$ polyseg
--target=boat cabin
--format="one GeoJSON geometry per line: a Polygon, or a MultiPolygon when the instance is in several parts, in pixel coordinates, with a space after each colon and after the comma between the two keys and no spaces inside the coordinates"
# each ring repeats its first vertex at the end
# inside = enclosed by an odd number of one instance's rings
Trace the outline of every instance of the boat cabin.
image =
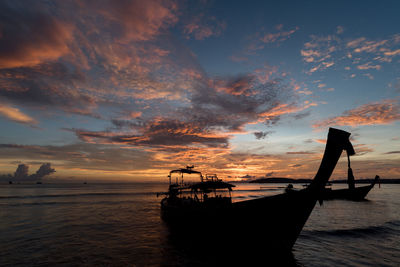
{"type": "Polygon", "coordinates": [[[193,170],[194,166],[187,166],[187,167],[170,171],[168,176],[169,180],[169,190],[167,194],[170,199],[175,199],[186,200],[189,202],[205,202],[209,203],[214,202],[227,202],[231,203],[231,192],[234,185],[224,182],[218,178],[216,174],[208,174],[203,176],[201,172],[193,170]]]}

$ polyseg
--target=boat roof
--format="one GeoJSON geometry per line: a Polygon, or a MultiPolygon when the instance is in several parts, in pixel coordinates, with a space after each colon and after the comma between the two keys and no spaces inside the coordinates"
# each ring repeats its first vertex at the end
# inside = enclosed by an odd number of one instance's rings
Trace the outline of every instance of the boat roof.
{"type": "Polygon", "coordinates": [[[171,169],[170,174],[173,173],[180,173],[195,174],[201,174],[201,172],[197,171],[195,171],[189,168],[190,169],[186,168],[182,168],[180,169],[172,170],[171,169]]]}
{"type": "Polygon", "coordinates": [[[219,181],[206,181],[205,182],[201,182],[188,186],[193,190],[198,190],[217,189],[226,189],[226,188],[230,190],[233,189],[231,188],[236,186],[225,182],[219,181]]]}
{"type": "Polygon", "coordinates": [[[186,168],[182,168],[173,170],[170,171],[170,174],[175,173],[181,173],[194,174],[198,174],[202,175],[202,173],[198,171],[194,171],[194,169],[193,171],[194,165],[190,165],[192,166],[186,166],[186,168]]]}

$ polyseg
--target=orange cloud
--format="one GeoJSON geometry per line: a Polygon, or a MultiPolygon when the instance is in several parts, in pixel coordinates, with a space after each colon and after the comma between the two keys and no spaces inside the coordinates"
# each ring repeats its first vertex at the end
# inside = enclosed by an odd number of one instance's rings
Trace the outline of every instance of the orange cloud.
{"type": "Polygon", "coordinates": [[[177,5],[172,1],[160,1],[154,0],[142,1],[138,0],[134,1],[127,1],[116,0],[100,2],[94,1],[89,3],[85,8],[93,9],[103,16],[103,17],[109,25],[119,25],[120,28],[118,41],[124,43],[128,43],[132,41],[144,41],[151,40],[160,33],[160,31],[173,24],[178,20],[175,12],[177,9],[177,5]]]}
{"type": "Polygon", "coordinates": [[[37,15],[28,16],[20,18],[16,18],[15,21],[4,23],[4,28],[0,37],[0,69],[23,67],[31,67],[47,61],[55,60],[69,53],[69,49],[68,45],[72,38],[72,33],[73,27],[61,21],[49,16],[36,14],[37,15]]]}
{"type": "Polygon", "coordinates": [[[385,45],[387,42],[387,40],[383,40],[381,41],[365,41],[365,42],[361,44],[361,46],[354,49],[354,52],[358,53],[365,52],[371,53],[376,52],[379,47],[385,45]]]}
{"type": "Polygon", "coordinates": [[[286,114],[295,113],[302,111],[309,108],[313,106],[319,105],[313,102],[305,101],[303,106],[298,106],[293,103],[289,104],[281,104],[273,108],[269,111],[260,114],[260,117],[267,118],[275,117],[278,116],[286,114]]]}
{"type": "Polygon", "coordinates": [[[342,126],[348,125],[349,126],[371,125],[382,124],[389,124],[395,121],[400,120],[400,108],[396,100],[392,100],[384,100],[380,102],[376,102],[363,105],[354,109],[346,111],[343,115],[331,118],[318,122],[313,125],[314,128],[326,127],[335,125],[342,126]]]}
{"type": "Polygon", "coordinates": [[[278,69],[276,66],[271,66],[265,65],[263,66],[265,67],[254,70],[255,75],[259,81],[260,83],[264,84],[270,81],[271,81],[272,74],[273,75],[277,73],[278,69]]]}
{"type": "Polygon", "coordinates": [[[371,62],[367,62],[367,63],[357,66],[358,69],[363,70],[374,69],[379,70],[381,69],[381,65],[371,65],[371,62]]]}
{"type": "Polygon", "coordinates": [[[291,152],[286,152],[286,154],[291,155],[307,155],[316,154],[316,152],[308,151],[289,151],[291,152]]]}
{"type": "Polygon", "coordinates": [[[384,52],[384,55],[389,56],[395,56],[400,55],[400,49],[399,49],[392,51],[388,51],[384,52]]]}
{"type": "Polygon", "coordinates": [[[0,104],[0,114],[10,120],[16,122],[24,124],[37,124],[37,121],[33,118],[27,115],[22,112],[17,108],[2,104],[0,104]]]}
{"type": "Polygon", "coordinates": [[[243,95],[247,96],[251,95],[255,93],[252,89],[253,87],[253,77],[249,76],[243,76],[245,77],[240,77],[236,79],[227,81],[222,79],[218,80],[210,81],[212,86],[219,92],[224,92],[228,94],[239,96],[239,95],[243,95]]]}

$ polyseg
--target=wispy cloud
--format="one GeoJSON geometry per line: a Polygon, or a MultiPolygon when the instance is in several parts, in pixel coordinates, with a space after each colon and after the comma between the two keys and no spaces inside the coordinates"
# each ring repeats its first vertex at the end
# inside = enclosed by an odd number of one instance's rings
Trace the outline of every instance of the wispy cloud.
{"type": "Polygon", "coordinates": [[[212,36],[219,36],[223,32],[226,27],[226,23],[218,20],[214,17],[208,17],[203,14],[201,14],[194,17],[189,23],[185,25],[183,31],[187,38],[193,37],[198,40],[203,40],[212,36]]]}
{"type": "Polygon", "coordinates": [[[313,127],[316,128],[332,126],[346,126],[376,125],[383,124],[389,124],[394,122],[400,120],[400,107],[396,100],[389,99],[379,102],[375,102],[363,105],[354,109],[346,111],[340,116],[329,118],[325,120],[313,124],[313,127]]]}
{"type": "MultiPolygon", "coordinates": [[[[284,101],[283,96],[287,97],[291,90],[275,80],[262,83],[254,76],[249,74],[229,77],[221,77],[205,80],[196,87],[186,106],[178,109],[174,112],[166,113],[159,116],[143,119],[142,116],[138,118],[124,118],[124,120],[113,120],[114,128],[110,128],[106,131],[92,131],[81,129],[72,129],[80,139],[86,142],[94,142],[106,144],[114,144],[129,145],[141,147],[153,147],[165,150],[173,149],[202,148],[206,147],[213,148],[218,147],[226,149],[229,145],[229,139],[235,134],[244,132],[244,125],[251,123],[276,123],[281,115],[296,112],[306,108],[285,110],[281,108],[277,111],[280,101],[284,101]],[[268,116],[264,115],[269,111],[268,116]]],[[[260,138],[267,136],[259,133],[260,138]]]]}
{"type": "Polygon", "coordinates": [[[358,69],[363,70],[374,69],[379,70],[383,67],[380,65],[371,65],[371,62],[367,62],[367,63],[360,65],[357,66],[358,69]]]}
{"type": "Polygon", "coordinates": [[[383,154],[400,154],[400,151],[390,151],[385,153],[383,154]]]}
{"type": "Polygon", "coordinates": [[[288,151],[290,152],[286,152],[286,154],[293,155],[302,155],[315,154],[315,152],[309,151],[288,151]]]}
{"type": "Polygon", "coordinates": [[[295,27],[294,29],[287,31],[281,31],[274,33],[268,33],[264,34],[261,38],[261,41],[264,43],[271,43],[282,42],[286,40],[292,36],[298,29],[299,31],[299,27],[295,27]]]}
{"type": "MultiPolygon", "coordinates": [[[[305,62],[311,66],[307,72],[309,74],[325,70],[339,63],[344,61],[348,64],[353,64],[360,70],[367,70],[372,69],[379,70],[383,67],[382,64],[391,63],[394,57],[400,55],[400,50],[398,49],[399,41],[398,34],[390,36],[386,39],[376,40],[370,40],[365,37],[361,37],[350,39],[344,39],[339,31],[335,34],[323,36],[310,35],[310,41],[306,42],[300,52],[305,62]]],[[[346,69],[350,69],[348,65],[346,69]]]]}
{"type": "Polygon", "coordinates": [[[19,123],[31,125],[34,125],[38,123],[35,119],[27,115],[18,109],[18,108],[7,105],[0,103],[0,114],[4,117],[12,121],[19,123]]]}
{"type": "Polygon", "coordinates": [[[252,41],[251,42],[247,47],[247,53],[252,54],[256,51],[264,49],[265,46],[269,44],[274,44],[278,45],[292,37],[299,29],[297,26],[290,30],[283,30],[284,26],[282,25],[277,25],[275,28],[275,32],[265,32],[265,30],[262,30],[256,33],[251,37],[252,41]]]}

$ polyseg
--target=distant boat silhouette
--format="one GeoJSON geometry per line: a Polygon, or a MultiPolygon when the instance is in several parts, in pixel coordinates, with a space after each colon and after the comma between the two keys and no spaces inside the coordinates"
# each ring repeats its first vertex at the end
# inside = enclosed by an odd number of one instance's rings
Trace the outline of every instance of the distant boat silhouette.
{"type": "Polygon", "coordinates": [[[363,200],[374,186],[379,179],[379,175],[376,175],[374,180],[370,185],[366,186],[357,187],[353,187],[341,189],[337,189],[325,188],[322,194],[322,199],[327,200],[339,199],[354,200],[363,200]]]}
{"type": "Polygon", "coordinates": [[[298,191],[290,190],[282,194],[255,199],[232,203],[230,194],[234,185],[223,182],[215,177],[203,177],[201,173],[193,170],[193,166],[171,171],[169,177],[169,191],[165,193],[166,197],[161,201],[161,216],[168,226],[172,235],[178,235],[188,239],[188,243],[199,243],[207,246],[214,245],[223,253],[230,253],[236,250],[240,252],[246,251],[260,255],[273,251],[282,252],[291,250],[331,175],[344,149],[349,156],[355,154],[353,147],[349,140],[350,133],[341,130],[330,128],[322,161],[318,171],[315,177],[307,188],[298,191]],[[199,174],[201,182],[192,184],[185,183],[184,174],[199,174]],[[171,178],[172,173],[180,175],[175,181],[171,178]]]}
{"type": "Polygon", "coordinates": [[[357,200],[363,200],[379,179],[378,175],[375,176],[375,178],[370,185],[367,186],[355,187],[355,180],[351,166],[351,163],[349,155],[347,155],[348,163],[348,179],[347,177],[348,189],[337,189],[325,188],[322,194],[321,199],[328,200],[338,199],[357,200]]]}

